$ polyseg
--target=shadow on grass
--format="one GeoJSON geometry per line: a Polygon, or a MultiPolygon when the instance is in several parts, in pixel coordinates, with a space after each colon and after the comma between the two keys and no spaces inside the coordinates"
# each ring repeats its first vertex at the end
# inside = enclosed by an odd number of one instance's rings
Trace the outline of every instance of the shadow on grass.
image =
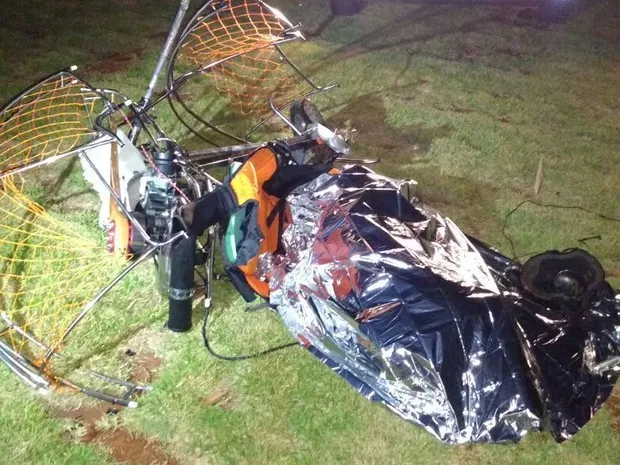
{"type": "MultiPolygon", "coordinates": [[[[449,36],[483,31],[493,24],[510,27],[524,27],[545,28],[549,26],[532,18],[528,19],[520,19],[516,14],[516,10],[510,6],[492,8],[489,13],[483,16],[472,18],[466,14],[470,7],[461,4],[450,6],[424,5],[405,15],[383,24],[348,42],[331,51],[308,71],[313,73],[350,58],[357,58],[367,54],[395,49],[403,50],[408,54],[407,65],[401,73],[405,73],[412,64],[413,58],[417,56],[452,62],[467,63],[472,58],[465,54],[455,57],[441,55],[417,49],[411,51],[408,47],[427,43],[440,38],[449,36]],[[440,17],[454,18],[455,10],[463,12],[463,20],[459,25],[444,24],[440,17]],[[433,30],[416,32],[416,24],[423,27],[433,24],[433,30]]],[[[507,68],[486,63],[476,63],[477,66],[494,69],[505,72],[519,72],[519,70],[507,68]]]]}
{"type": "Polygon", "coordinates": [[[138,325],[128,328],[116,336],[115,338],[95,347],[91,350],[86,350],[82,351],[80,356],[69,361],[62,368],[68,372],[80,369],[84,363],[96,356],[111,352],[136,334],[140,331],[150,326],[162,318],[162,314],[158,314],[138,325]]]}
{"type": "Polygon", "coordinates": [[[307,37],[311,38],[315,38],[319,37],[320,38],[322,33],[323,33],[336,17],[334,14],[330,14],[327,18],[320,23],[313,31],[306,33],[307,37]]]}
{"type": "Polygon", "coordinates": [[[330,123],[342,128],[348,121],[358,132],[353,142],[354,152],[383,160],[380,165],[380,172],[402,179],[404,170],[414,173],[413,177],[421,186],[418,196],[425,202],[441,211],[445,209],[446,213],[454,217],[468,233],[487,238],[491,235],[495,240],[501,236],[502,222],[488,213],[495,210],[495,203],[500,194],[499,190],[494,186],[465,177],[454,176],[439,172],[429,155],[433,142],[437,139],[450,137],[453,130],[450,126],[430,127],[418,124],[394,128],[387,123],[388,114],[380,95],[383,91],[361,96],[346,102],[344,107],[330,119],[330,123]],[[464,211],[468,214],[458,214],[464,211]]]}

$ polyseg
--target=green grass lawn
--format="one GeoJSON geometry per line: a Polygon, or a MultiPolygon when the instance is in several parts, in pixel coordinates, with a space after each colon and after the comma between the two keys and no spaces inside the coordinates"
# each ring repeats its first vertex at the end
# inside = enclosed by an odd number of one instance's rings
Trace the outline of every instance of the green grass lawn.
{"type": "MultiPolygon", "coordinates": [[[[330,19],[327,0],[281,1],[274,1],[295,21],[301,20],[312,39],[290,52],[318,83],[340,82],[341,87],[318,99],[332,125],[343,126],[348,120],[358,131],[353,145],[358,156],[381,158],[380,173],[419,181],[419,196],[454,219],[465,230],[512,256],[511,246],[502,233],[505,216],[519,202],[526,199],[562,205],[574,205],[620,219],[620,49],[613,43],[614,1],[601,2],[566,25],[523,24],[511,9],[373,1],[360,15],[330,19]],[[532,192],[541,158],[545,177],[538,197],[532,192]]],[[[150,393],[140,399],[140,408],[98,420],[97,427],[109,436],[119,425],[137,438],[147,438],[180,464],[424,464],[507,463],[617,464],[620,456],[618,420],[607,407],[573,440],[558,446],[547,433],[532,433],[518,445],[446,447],[421,430],[362,398],[341,379],[299,347],[256,360],[234,363],[219,362],[206,353],[199,338],[200,310],[196,310],[193,331],[177,335],[164,330],[165,306],[155,295],[151,269],[144,269],[118,290],[119,298],[107,300],[99,318],[81,334],[82,344],[74,348],[82,363],[124,373],[132,370],[127,348],[162,359],[150,393]],[[152,281],[153,287],[134,292],[152,281]]],[[[4,0],[0,9],[0,100],[4,101],[40,77],[75,63],[93,85],[119,88],[137,100],[145,87],[176,6],[173,0],[33,1],[4,0]]],[[[102,440],[89,440],[82,424],[58,414],[58,409],[91,403],[88,399],[57,392],[49,399],[37,398],[0,366],[0,464],[106,464],[124,460],[118,453],[108,454],[102,440]]],[[[525,206],[511,217],[506,229],[518,255],[555,248],[583,247],[600,258],[613,285],[620,288],[620,238],[618,224],[584,212],[525,206]],[[602,238],[581,243],[578,239],[598,235],[602,238]]],[[[227,354],[257,350],[290,340],[275,314],[248,312],[229,284],[218,282],[210,331],[214,347],[227,354]]],[[[159,122],[176,137],[194,147],[198,145],[164,109],[159,122]]]]}

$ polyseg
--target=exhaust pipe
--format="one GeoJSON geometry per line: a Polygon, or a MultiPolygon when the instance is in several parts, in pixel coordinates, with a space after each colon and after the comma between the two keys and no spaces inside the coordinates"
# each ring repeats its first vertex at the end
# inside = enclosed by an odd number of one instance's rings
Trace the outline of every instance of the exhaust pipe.
{"type": "Polygon", "coordinates": [[[192,328],[192,315],[193,297],[195,290],[194,280],[195,250],[196,238],[191,236],[182,238],[172,244],[165,247],[161,250],[158,263],[158,276],[160,291],[169,301],[169,310],[167,327],[174,332],[185,332],[192,328]]]}

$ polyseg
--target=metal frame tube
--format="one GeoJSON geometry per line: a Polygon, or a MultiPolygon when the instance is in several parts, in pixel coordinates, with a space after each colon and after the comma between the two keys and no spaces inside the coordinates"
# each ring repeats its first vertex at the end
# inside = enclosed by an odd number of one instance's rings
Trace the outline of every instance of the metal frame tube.
{"type": "Polygon", "coordinates": [[[86,153],[82,153],[81,156],[93,170],[98,178],[115,201],[118,207],[127,218],[142,236],[146,243],[154,247],[159,247],[167,245],[182,237],[187,237],[185,232],[181,231],[163,242],[158,242],[151,240],[148,234],[123,203],[120,198],[109,184],[90,159],[86,153]]]}
{"type": "Polygon", "coordinates": [[[102,380],[108,383],[117,385],[122,386],[134,391],[141,391],[146,392],[152,390],[151,386],[143,384],[138,384],[131,382],[120,380],[101,373],[90,370],[87,370],[87,373],[95,378],[102,380]]]}
{"type": "Polygon", "coordinates": [[[247,159],[252,153],[247,153],[245,154],[235,155],[233,156],[225,157],[211,161],[201,162],[200,161],[196,163],[199,168],[205,172],[205,175],[209,176],[209,180],[214,179],[205,171],[212,169],[220,167],[225,167],[230,163],[236,161],[241,161],[247,159]]]}
{"type": "Polygon", "coordinates": [[[239,52],[222,59],[216,61],[204,66],[200,67],[181,76],[173,81],[171,89],[169,89],[169,93],[177,90],[191,77],[199,73],[203,73],[214,67],[233,59],[251,52],[286,43],[298,40],[300,39],[297,37],[291,37],[287,38],[284,38],[264,46],[247,51],[239,52]]]}
{"type": "MultiPolygon", "coordinates": [[[[293,63],[283,51],[279,44],[275,44],[275,48],[279,53],[284,61],[300,76],[313,88],[317,91],[321,91],[326,90],[326,87],[322,87],[317,85],[293,63]]],[[[335,87],[339,87],[339,84],[335,84],[331,86],[326,86],[331,88],[335,87]]]]}
{"type": "MultiPolygon", "coordinates": [[[[144,105],[142,105],[140,109],[133,117],[139,117],[163,100],[167,98],[172,94],[177,91],[193,76],[197,74],[206,72],[212,68],[237,57],[249,53],[248,51],[244,51],[213,62],[182,75],[175,79],[171,76],[164,94],[160,96],[154,101],[144,105]]],[[[286,38],[281,39],[263,47],[256,48],[256,50],[274,45],[293,41],[300,39],[297,37],[286,38]]],[[[208,14],[208,16],[215,14],[226,8],[221,7],[208,14]]],[[[173,56],[170,66],[173,66],[175,57],[173,56]]]]}
{"type": "MultiPolygon", "coordinates": [[[[246,54],[250,52],[244,51],[216,61],[180,76],[172,81],[169,85],[166,92],[157,98],[157,100],[142,107],[139,112],[134,115],[134,117],[138,117],[160,102],[179,90],[190,78],[197,74],[207,72],[212,68],[233,59],[246,54]]],[[[281,44],[294,41],[300,39],[297,37],[292,37],[279,40],[263,47],[259,47],[252,51],[258,50],[269,47],[273,45],[281,44]]],[[[238,138],[235,135],[234,138],[238,138]]]]}
{"type": "Polygon", "coordinates": [[[40,348],[45,350],[49,350],[49,347],[42,342],[38,340],[12,321],[5,312],[0,313],[0,318],[5,321],[8,325],[0,334],[4,334],[8,331],[12,330],[16,332],[26,339],[34,344],[40,348]]]}
{"type": "Polygon", "coordinates": [[[255,144],[246,144],[224,147],[188,152],[188,158],[195,163],[207,162],[233,156],[249,154],[258,149],[265,146],[264,142],[255,144]]]}
{"type": "MultiPolygon", "coordinates": [[[[276,115],[272,113],[270,116],[265,117],[254,126],[250,130],[245,136],[248,141],[255,131],[276,115]]],[[[321,87],[308,93],[303,96],[303,98],[307,98],[317,94],[323,92],[339,87],[339,84],[333,84],[325,87],[321,87]]],[[[277,108],[280,112],[284,109],[292,105],[296,100],[292,100],[277,108]]]]}
{"type": "Polygon", "coordinates": [[[53,156],[43,160],[18,168],[1,173],[0,174],[0,180],[6,177],[21,173],[34,168],[47,165],[73,155],[79,154],[83,151],[109,144],[110,143],[116,140],[112,138],[103,140],[95,141],[79,148],[62,154],[53,156]]]}
{"type": "Polygon", "coordinates": [[[37,367],[34,366],[20,354],[15,352],[8,346],[4,342],[0,341],[0,360],[20,379],[31,387],[31,388],[46,392],[49,388],[49,381],[39,374],[37,367]]]}
{"type": "Polygon", "coordinates": [[[115,405],[120,405],[129,408],[137,408],[137,402],[111,395],[98,391],[84,387],[78,385],[62,377],[59,377],[55,379],[57,382],[82,393],[95,398],[109,403],[115,405]]]}
{"type": "Polygon", "coordinates": [[[284,114],[280,112],[278,108],[275,105],[273,100],[273,96],[269,96],[269,105],[274,114],[277,116],[288,125],[297,136],[301,136],[302,132],[298,129],[295,126],[284,114]]]}
{"type": "MultiPolygon", "coordinates": [[[[160,55],[147,90],[140,103],[140,107],[145,110],[149,108],[149,104],[160,77],[160,75],[166,63],[168,62],[184,18],[190,4],[190,0],[181,0],[181,1],[174,20],[165,42],[164,47],[160,55]]],[[[132,129],[129,136],[130,141],[133,143],[137,140],[142,129],[141,124],[136,124],[132,129]]]]}
{"type": "Polygon", "coordinates": [[[183,20],[190,4],[190,0],[181,0],[180,5],[178,9],[172,26],[167,37],[164,47],[160,55],[147,90],[143,98],[143,105],[148,105],[159,79],[162,70],[168,59],[174,43],[176,39],[183,20]]]}
{"type": "Polygon", "coordinates": [[[47,352],[41,367],[41,371],[46,366],[53,355],[62,343],[81,321],[111,289],[115,286],[128,274],[140,264],[152,256],[158,249],[158,247],[152,247],[152,248],[143,253],[138,259],[133,262],[122,271],[92,299],[85,305],[80,313],[71,323],[67,328],[59,340],[47,352]]]}

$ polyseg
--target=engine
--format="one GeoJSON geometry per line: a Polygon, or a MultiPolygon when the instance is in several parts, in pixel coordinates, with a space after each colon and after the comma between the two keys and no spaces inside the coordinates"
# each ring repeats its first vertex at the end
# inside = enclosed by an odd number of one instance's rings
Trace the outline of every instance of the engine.
{"type": "Polygon", "coordinates": [[[175,201],[175,192],[168,179],[163,178],[157,173],[153,171],[145,173],[140,179],[140,200],[138,208],[136,211],[138,218],[143,217],[145,229],[153,241],[162,242],[171,233],[173,227],[171,217],[172,211],[175,201]]]}
{"type": "MultiPolygon", "coordinates": [[[[139,201],[135,208],[136,217],[143,222],[144,228],[153,241],[163,242],[176,232],[178,228],[173,217],[174,210],[182,203],[183,198],[188,199],[193,198],[195,194],[185,178],[180,175],[178,167],[173,161],[175,156],[173,147],[164,152],[157,151],[144,147],[145,153],[149,155],[151,163],[149,168],[139,177],[139,201]]],[[[130,243],[130,249],[135,253],[142,245],[141,238],[134,236],[133,243],[130,243]]]]}

